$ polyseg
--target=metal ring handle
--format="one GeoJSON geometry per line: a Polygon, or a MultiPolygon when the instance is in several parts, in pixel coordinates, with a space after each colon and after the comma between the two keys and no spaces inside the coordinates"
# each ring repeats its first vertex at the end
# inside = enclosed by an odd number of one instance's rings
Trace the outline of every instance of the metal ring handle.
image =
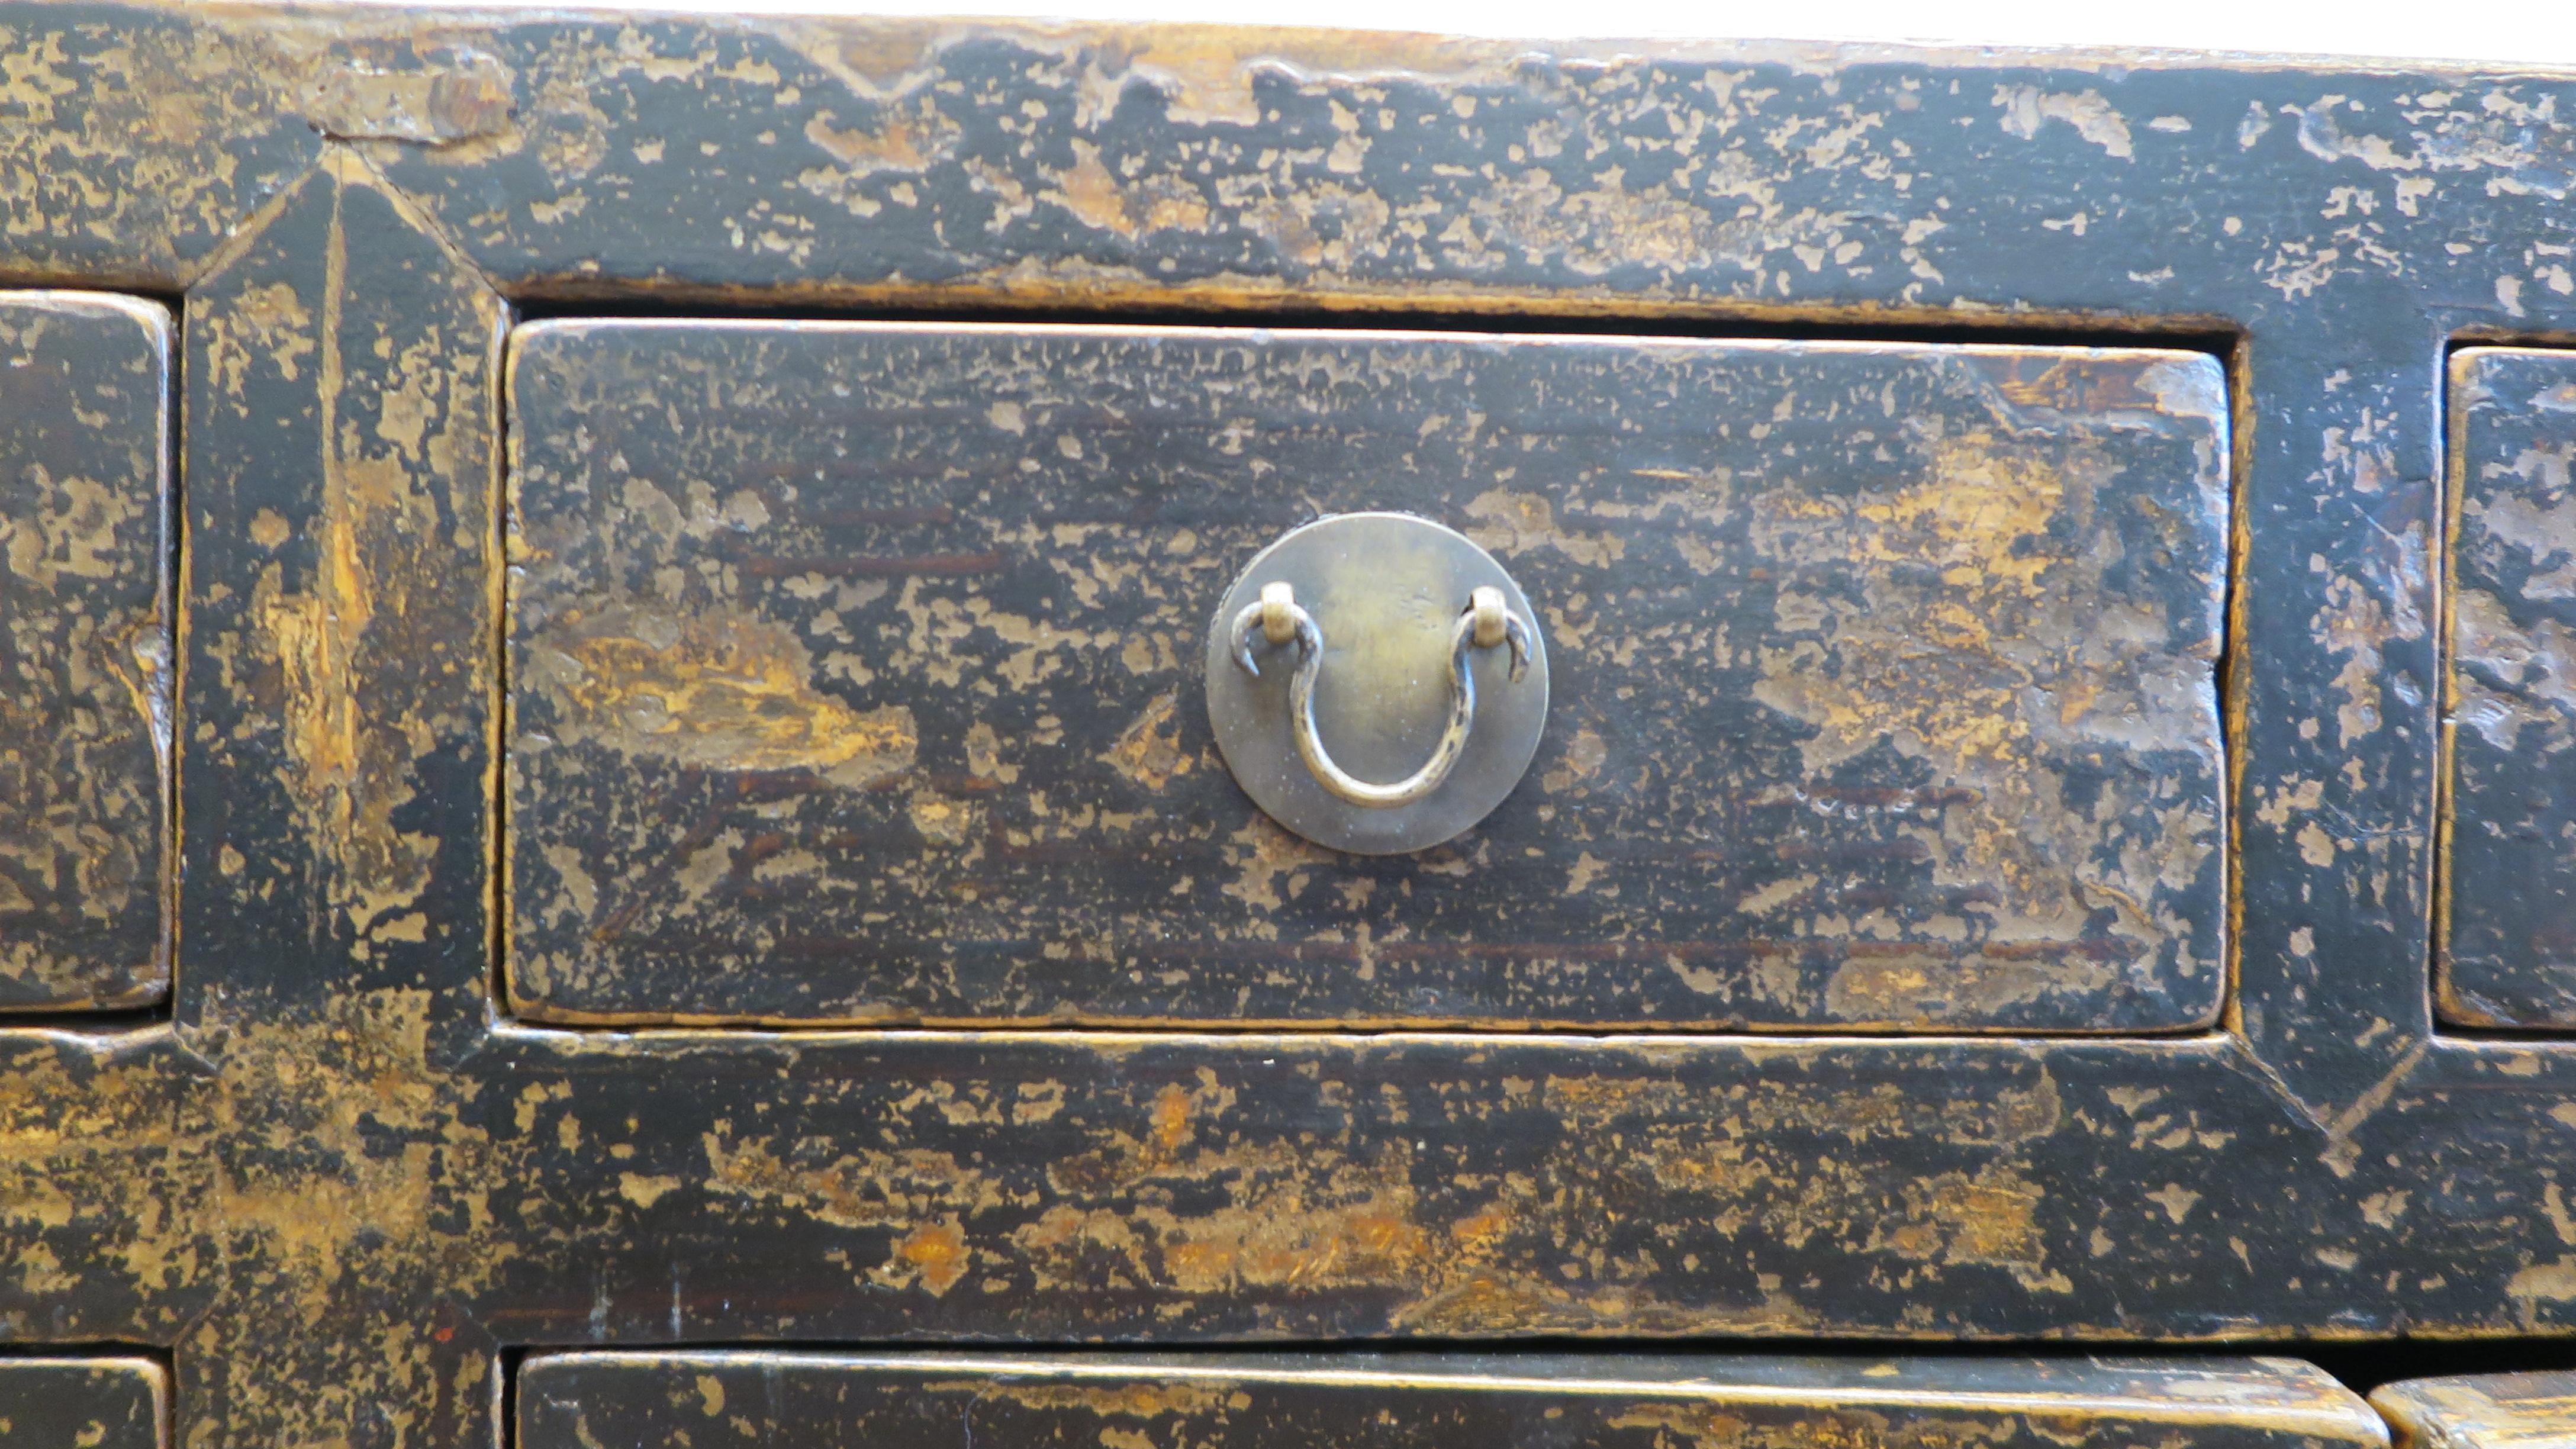
{"type": "Polygon", "coordinates": [[[1350,804],[1379,809],[1406,805],[1428,796],[1445,780],[1465,751],[1475,714],[1475,685],[1468,658],[1470,649],[1508,643],[1512,658],[1509,678],[1518,683],[1526,670],[1532,642],[1528,623],[1510,611],[1500,590],[1487,586],[1474,589],[1451,634],[1451,712],[1440,739],[1429,758],[1408,777],[1390,784],[1376,784],[1353,777],[1334,762],[1320,737],[1314,716],[1314,698],[1325,647],[1319,624],[1294,598],[1290,584],[1276,582],[1264,585],[1261,598],[1238,612],[1229,634],[1237,664],[1257,678],[1261,670],[1252,650],[1256,632],[1273,647],[1294,641],[1302,654],[1290,685],[1291,726],[1296,747],[1308,770],[1327,791],[1350,804]]]}

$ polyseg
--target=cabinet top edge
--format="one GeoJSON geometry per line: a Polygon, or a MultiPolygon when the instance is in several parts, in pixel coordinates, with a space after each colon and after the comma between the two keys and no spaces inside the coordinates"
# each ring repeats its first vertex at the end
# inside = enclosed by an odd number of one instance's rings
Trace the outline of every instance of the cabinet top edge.
{"type": "Polygon", "coordinates": [[[432,3],[353,3],[349,0],[121,0],[0,0],[0,22],[21,15],[122,12],[217,29],[273,29],[336,38],[574,26],[618,27],[689,25],[707,30],[816,40],[863,39],[883,47],[872,58],[891,62],[906,43],[919,45],[921,58],[962,38],[1009,38],[1037,44],[1119,50],[1146,59],[1159,52],[1187,70],[1265,64],[1344,78],[1460,75],[1526,64],[1610,65],[1661,62],[1781,67],[1801,73],[1828,74],[1881,65],[1963,71],[2038,70],[2112,76],[2140,70],[2418,77],[2455,81],[2576,80],[2576,64],[2170,47],[2007,45],[1920,41],[1803,40],[1792,37],[1483,36],[1391,29],[1190,21],[1073,20],[972,15],[878,16],[781,12],[729,14],[677,5],[432,3]]]}

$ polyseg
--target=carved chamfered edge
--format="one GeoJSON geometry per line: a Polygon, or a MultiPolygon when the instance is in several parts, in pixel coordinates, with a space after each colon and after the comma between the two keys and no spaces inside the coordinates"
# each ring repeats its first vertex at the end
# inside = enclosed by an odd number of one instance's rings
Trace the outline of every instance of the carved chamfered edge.
{"type": "Polygon", "coordinates": [[[188,296],[186,689],[183,701],[182,939],[181,1024],[204,1050],[223,1038],[218,1018],[246,1025],[254,1001],[312,1000],[396,985],[480,996],[485,940],[492,597],[498,357],[508,308],[356,155],[335,150],[188,296]]]}

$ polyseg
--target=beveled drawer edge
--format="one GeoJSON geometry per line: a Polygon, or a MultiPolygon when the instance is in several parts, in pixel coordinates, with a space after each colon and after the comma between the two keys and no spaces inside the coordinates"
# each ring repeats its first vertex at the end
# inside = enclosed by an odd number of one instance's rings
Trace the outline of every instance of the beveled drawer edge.
{"type": "Polygon", "coordinates": [[[2388,1427],[2364,1399],[2313,1363],[2278,1356],[2220,1357],[2184,1353],[2171,1356],[2034,1355],[2026,1359],[1949,1356],[1934,1352],[1824,1359],[1780,1353],[1674,1355],[1629,1351],[1522,1357],[1376,1347],[1348,1352],[1169,1354],[929,1351],[881,1352],[784,1347],[777,1349],[570,1350],[532,1354],[519,1365],[519,1384],[589,1367],[675,1374],[723,1369],[827,1371],[851,1375],[1130,1384],[1149,1382],[1227,1384],[1627,1399],[1789,1409],[2056,1414],[2093,1413],[2123,1421],[2253,1429],[2366,1447],[2388,1445],[2388,1427]],[[2223,1393],[2161,1397],[2143,1392],[1877,1385],[1872,1378],[1954,1371],[1968,1380],[1999,1371],[2069,1368],[2112,1374],[2108,1364],[2160,1370],[2202,1369],[2252,1396],[2275,1390],[2272,1402],[2231,1400],[2223,1393]],[[1794,1368],[1848,1367],[1843,1382],[1792,1383],[1794,1368]],[[1621,1375],[1620,1369],[1706,1367],[1708,1374],[1621,1375]],[[1554,1373],[1511,1373],[1498,1367],[1515,1359],[1556,1369],[1554,1373]]]}
{"type": "Polygon", "coordinates": [[[2372,1390],[2368,1401],[2388,1421],[2398,1449],[2555,1449],[2576,1443],[2576,1370],[2440,1376],[2391,1382],[2372,1390]]]}

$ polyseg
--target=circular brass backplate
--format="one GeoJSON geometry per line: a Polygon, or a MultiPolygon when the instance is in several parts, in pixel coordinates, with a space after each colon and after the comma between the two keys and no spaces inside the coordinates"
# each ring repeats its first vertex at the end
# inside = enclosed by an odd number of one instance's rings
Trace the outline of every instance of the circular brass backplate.
{"type": "Polygon", "coordinates": [[[1252,561],[1219,605],[1209,628],[1205,666],[1208,706],[1217,744],[1234,777],[1257,804],[1285,828],[1328,848],[1362,854],[1397,854],[1442,844],[1476,824],[1509,795],[1529,765],[1544,729],[1549,693],[1548,662],[1536,612],[1496,560],[1468,538],[1433,521],[1399,513],[1360,513],[1323,518],[1282,536],[1252,561]],[[1436,747],[1450,714],[1450,647],[1458,617],[1478,585],[1495,586],[1530,628],[1530,655],[1522,679],[1512,681],[1506,648],[1470,649],[1477,704],[1466,748],[1447,778],[1424,799],[1384,809],[1352,804],[1329,793],[1310,772],[1294,744],[1288,699],[1298,647],[1254,648],[1258,678],[1241,668],[1228,635],[1238,614],[1273,581],[1285,581],[1322,631],[1326,650],[1314,697],[1317,735],[1341,767],[1368,781],[1395,781],[1412,773],[1436,747]]]}

